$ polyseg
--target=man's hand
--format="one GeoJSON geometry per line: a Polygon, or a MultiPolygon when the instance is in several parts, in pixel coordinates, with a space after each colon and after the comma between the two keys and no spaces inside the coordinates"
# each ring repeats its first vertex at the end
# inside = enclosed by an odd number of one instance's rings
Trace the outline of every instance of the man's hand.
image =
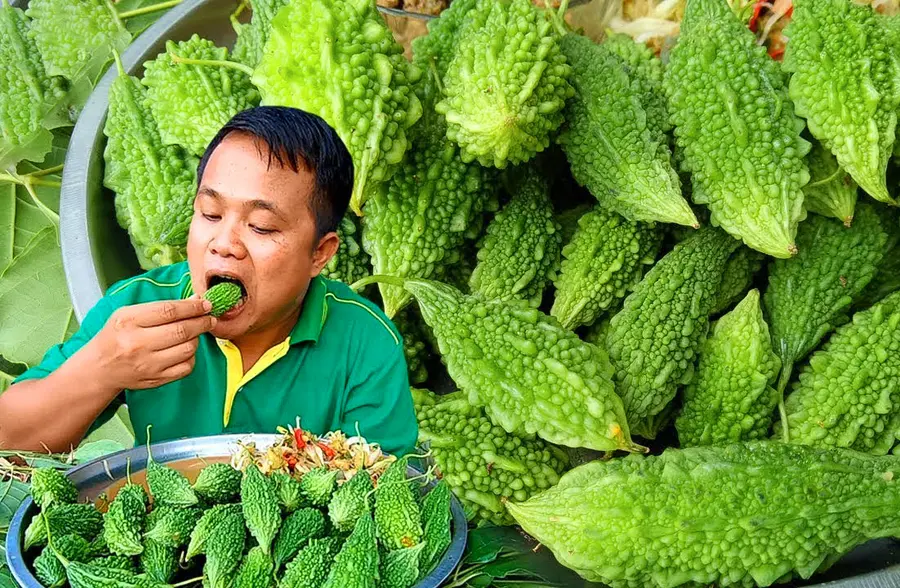
{"type": "Polygon", "coordinates": [[[118,390],[154,388],[187,376],[193,370],[199,335],[214,328],[217,319],[208,314],[212,303],[200,298],[156,302],[123,307],[113,313],[105,325],[89,344],[103,366],[96,376],[106,384],[118,390]]]}

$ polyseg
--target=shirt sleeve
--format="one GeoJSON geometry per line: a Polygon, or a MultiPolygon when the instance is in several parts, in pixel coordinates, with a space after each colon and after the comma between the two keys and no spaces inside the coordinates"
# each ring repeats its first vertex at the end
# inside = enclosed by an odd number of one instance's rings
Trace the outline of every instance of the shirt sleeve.
{"type": "Polygon", "coordinates": [[[348,435],[354,435],[358,432],[370,442],[377,442],[385,452],[398,456],[405,455],[414,451],[418,435],[418,427],[409,385],[407,367],[402,344],[391,347],[391,352],[379,361],[365,361],[351,376],[349,389],[343,412],[341,429],[348,435]]]}

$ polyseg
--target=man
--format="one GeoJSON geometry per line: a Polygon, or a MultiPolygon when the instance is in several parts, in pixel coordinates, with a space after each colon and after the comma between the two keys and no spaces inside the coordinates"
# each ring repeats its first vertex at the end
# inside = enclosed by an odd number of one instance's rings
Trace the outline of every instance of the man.
{"type": "Polygon", "coordinates": [[[152,440],[242,432],[274,432],[278,425],[294,424],[298,416],[302,427],[318,434],[340,429],[352,436],[358,432],[392,454],[411,452],[418,435],[400,334],[375,305],[353,293],[346,285],[318,276],[339,246],[336,228],[347,208],[354,178],[350,155],[336,133],[322,119],[299,110],[281,107],[261,107],[237,114],[212,140],[198,167],[198,185],[187,245],[187,262],[162,267],[113,285],[85,318],[79,331],[67,342],[49,349],[42,362],[20,376],[0,398],[0,448],[67,451],[122,400],[128,405],[139,445],[145,443],[145,427],[152,424],[152,440]],[[208,314],[211,305],[200,297],[214,284],[227,280],[237,282],[245,293],[239,305],[217,319],[208,314]]]}

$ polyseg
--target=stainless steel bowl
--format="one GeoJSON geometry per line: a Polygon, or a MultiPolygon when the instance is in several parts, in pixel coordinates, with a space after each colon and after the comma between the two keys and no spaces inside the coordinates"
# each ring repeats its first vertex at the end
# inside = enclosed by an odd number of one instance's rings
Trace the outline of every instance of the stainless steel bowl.
{"type": "MultiPolygon", "coordinates": [[[[131,472],[136,473],[146,469],[147,449],[143,446],[112,454],[74,468],[67,473],[79,491],[79,501],[93,501],[112,484],[125,478],[127,465],[130,461],[131,472]]],[[[159,463],[168,463],[200,457],[207,458],[230,456],[238,441],[255,442],[258,447],[267,447],[280,437],[269,434],[247,434],[243,435],[222,435],[169,441],[151,446],[154,460],[159,463]]],[[[27,498],[15,513],[8,532],[6,547],[9,567],[15,580],[24,588],[42,588],[41,584],[32,574],[27,564],[22,548],[25,530],[37,509],[31,498],[27,498]]],[[[451,545],[433,572],[416,584],[415,588],[437,588],[446,579],[461,560],[466,543],[467,533],[467,522],[463,508],[455,496],[451,496],[451,545]]],[[[422,473],[411,465],[407,473],[411,477],[422,473]]],[[[435,485],[436,481],[431,481],[422,490],[426,491],[435,485]]]]}

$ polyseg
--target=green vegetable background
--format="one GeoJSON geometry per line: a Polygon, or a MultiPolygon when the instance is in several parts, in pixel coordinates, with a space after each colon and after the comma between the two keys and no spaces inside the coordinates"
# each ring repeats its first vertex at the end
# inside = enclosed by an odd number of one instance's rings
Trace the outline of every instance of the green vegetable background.
{"type": "MultiPolygon", "coordinates": [[[[276,573],[304,586],[407,586],[446,549],[446,520],[418,516],[444,510],[451,491],[463,506],[471,527],[470,546],[447,586],[561,585],[654,586],[767,586],[780,581],[816,580],[852,548],[900,532],[900,259],[900,139],[900,1],[800,0],[770,4],[739,0],[682,0],[676,4],[677,34],[660,43],[634,22],[627,35],[584,24],[582,6],[526,0],[455,0],[409,44],[369,0],[246,0],[234,4],[235,47],[220,47],[202,34],[168,44],[136,77],[126,74],[119,57],[133,38],[178,1],[33,0],[24,12],[0,1],[0,391],[77,328],[65,285],[59,242],[59,187],[71,128],[98,78],[111,67],[115,72],[105,132],[103,183],[142,269],[184,259],[197,159],[216,130],[235,113],[258,104],[299,107],[324,117],[347,143],[357,170],[350,208],[338,227],[341,248],[323,272],[379,303],[403,335],[425,462],[447,483],[423,503],[401,482],[405,460],[383,475],[388,484],[336,486],[335,473],[316,469],[299,480],[213,469],[194,487],[157,463],[150,466],[150,491],[160,506],[146,516],[143,492],[125,493],[105,527],[103,548],[160,583],[172,577],[174,551],[205,557],[208,585],[266,586],[276,573]],[[783,36],[767,38],[778,15],[783,36]],[[331,527],[343,533],[341,546],[328,539],[331,527]],[[537,553],[520,527],[544,546],[537,553]],[[227,507],[242,494],[241,510],[227,507]]],[[[51,462],[57,471],[133,442],[126,408],[67,456],[0,453],[0,536],[27,488],[31,469],[51,462]]],[[[124,572],[80,568],[87,546],[69,536],[59,546],[70,568],[47,556],[37,566],[46,582],[124,572]]],[[[72,499],[49,469],[34,479],[32,488],[49,512],[72,499]]],[[[606,25],[637,12],[634,0],[591,0],[589,15],[606,25]]],[[[222,311],[240,298],[233,284],[210,294],[222,311]]],[[[43,546],[49,528],[35,525],[28,539],[43,546]]],[[[65,523],[48,515],[50,534],[65,523]]]]}

